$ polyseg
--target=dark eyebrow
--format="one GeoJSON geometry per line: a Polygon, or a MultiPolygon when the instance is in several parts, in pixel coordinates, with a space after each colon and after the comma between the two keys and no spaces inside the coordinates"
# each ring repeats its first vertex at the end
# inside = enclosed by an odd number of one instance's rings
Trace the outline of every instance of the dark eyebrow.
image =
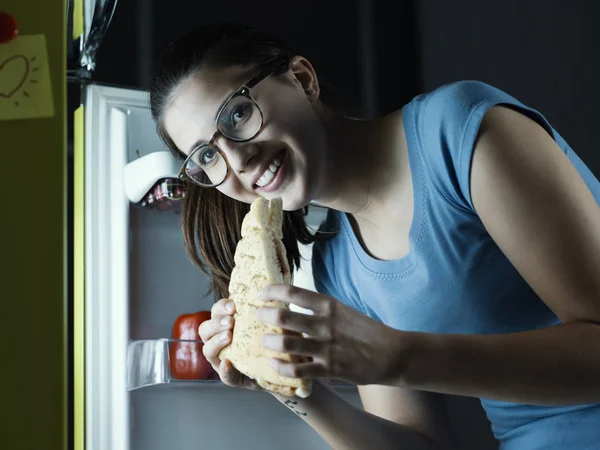
{"type": "Polygon", "coordinates": [[[206,142],[209,142],[207,141],[198,140],[191,146],[188,152],[185,156],[187,158],[191,153],[193,151],[201,145],[206,142]]]}
{"type": "MultiPolygon", "coordinates": [[[[215,116],[215,122],[216,122],[219,115],[227,103],[235,94],[239,89],[238,87],[238,90],[232,92],[227,95],[222,101],[219,107],[215,116]]],[[[199,140],[197,141],[191,146],[187,155],[189,156],[190,153],[198,147],[204,143],[207,143],[211,141],[215,137],[218,132],[219,134],[218,128],[208,141],[199,140]]]]}
{"type": "Polygon", "coordinates": [[[216,136],[216,135],[220,133],[217,129],[215,132],[208,141],[203,140],[199,140],[194,143],[190,148],[189,152],[187,153],[186,158],[190,155],[192,151],[193,151],[200,146],[204,144],[207,144],[213,140],[216,136]]]}

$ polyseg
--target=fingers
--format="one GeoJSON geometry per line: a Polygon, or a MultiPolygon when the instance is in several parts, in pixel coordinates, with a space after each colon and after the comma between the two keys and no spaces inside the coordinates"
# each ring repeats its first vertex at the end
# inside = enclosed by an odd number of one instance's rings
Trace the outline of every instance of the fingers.
{"type": "Polygon", "coordinates": [[[221,350],[231,342],[232,336],[232,330],[225,330],[215,335],[204,344],[202,351],[208,362],[212,365],[215,370],[219,371],[218,368],[221,362],[218,356],[221,350]]]}
{"type": "Polygon", "coordinates": [[[233,318],[231,317],[235,309],[235,304],[227,299],[222,299],[213,305],[211,312],[211,320],[205,321],[199,326],[198,333],[203,342],[207,342],[218,333],[225,330],[233,328],[233,318]]]}
{"type": "Polygon", "coordinates": [[[206,344],[210,340],[216,335],[224,331],[232,329],[234,324],[234,319],[230,316],[212,316],[212,318],[203,322],[199,327],[199,335],[202,341],[206,344]]]}
{"type": "Polygon", "coordinates": [[[240,387],[252,390],[261,390],[261,389],[257,382],[244,375],[237,370],[228,359],[224,359],[220,364],[218,371],[222,382],[227,385],[233,387],[240,387]]]}
{"type": "Polygon", "coordinates": [[[328,374],[326,368],[321,364],[313,362],[302,363],[300,364],[288,363],[278,359],[269,359],[271,367],[282,376],[294,378],[309,378],[324,377],[328,374]]]}
{"type": "Polygon", "coordinates": [[[272,334],[265,334],[262,338],[262,345],[266,348],[282,353],[306,356],[317,356],[323,354],[325,347],[324,343],[315,339],[300,337],[302,336],[296,336],[272,334]]]}
{"type": "Polygon", "coordinates": [[[231,342],[234,320],[232,316],[235,309],[235,304],[227,299],[221,299],[212,306],[211,313],[211,319],[203,322],[199,327],[198,332],[204,344],[203,349],[203,353],[208,361],[217,372],[221,361],[218,356],[222,349],[231,342]]]}
{"type": "Polygon", "coordinates": [[[327,325],[328,318],[317,315],[310,315],[294,312],[286,308],[279,308],[261,307],[257,312],[257,319],[262,322],[288,330],[307,334],[325,340],[331,340],[331,333],[330,329],[327,325]]]}
{"type": "Polygon", "coordinates": [[[221,299],[213,305],[211,309],[211,313],[214,318],[214,316],[233,315],[235,308],[235,303],[227,299],[221,299]]]}
{"type": "Polygon", "coordinates": [[[328,314],[333,300],[332,298],[321,294],[286,284],[279,285],[270,285],[266,287],[259,292],[259,298],[264,301],[271,300],[295,304],[301,307],[309,309],[318,314],[328,314]]]}

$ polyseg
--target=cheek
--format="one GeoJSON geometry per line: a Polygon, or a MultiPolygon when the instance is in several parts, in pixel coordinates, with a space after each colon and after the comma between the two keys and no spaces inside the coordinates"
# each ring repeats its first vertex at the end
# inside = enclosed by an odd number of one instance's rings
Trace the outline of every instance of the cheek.
{"type": "Polygon", "coordinates": [[[283,113],[279,122],[279,128],[291,141],[292,146],[299,154],[300,158],[310,165],[319,162],[314,158],[323,154],[326,144],[325,134],[323,126],[316,113],[313,111],[311,106],[304,106],[290,112],[283,113]]]}
{"type": "Polygon", "coordinates": [[[303,127],[298,129],[298,133],[296,136],[296,144],[299,154],[300,162],[307,174],[305,175],[316,175],[314,172],[319,170],[323,165],[326,154],[326,141],[324,133],[320,123],[309,124],[305,123],[303,127]]]}

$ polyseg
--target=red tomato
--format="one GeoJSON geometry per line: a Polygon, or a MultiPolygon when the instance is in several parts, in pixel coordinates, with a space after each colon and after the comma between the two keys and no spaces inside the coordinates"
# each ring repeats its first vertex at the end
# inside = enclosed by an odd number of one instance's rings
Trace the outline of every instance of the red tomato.
{"type": "Polygon", "coordinates": [[[0,11],[0,43],[7,43],[11,41],[18,36],[19,29],[18,24],[14,16],[4,11],[0,11]]]}
{"type": "Polygon", "coordinates": [[[212,367],[205,358],[202,352],[203,344],[198,333],[198,328],[201,323],[211,318],[211,311],[200,311],[195,313],[182,315],[178,317],[174,324],[172,331],[172,339],[192,340],[198,342],[174,342],[170,344],[169,352],[171,373],[173,377],[177,379],[196,380],[215,379],[212,367]]]}

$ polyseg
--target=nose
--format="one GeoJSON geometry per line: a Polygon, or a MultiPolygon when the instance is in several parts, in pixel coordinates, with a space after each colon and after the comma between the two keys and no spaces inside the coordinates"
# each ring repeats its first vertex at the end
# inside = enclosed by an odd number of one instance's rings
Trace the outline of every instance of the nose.
{"type": "Polygon", "coordinates": [[[221,150],[225,153],[228,162],[232,171],[239,173],[243,173],[249,169],[252,159],[258,154],[258,146],[250,142],[240,143],[242,142],[233,142],[221,137],[218,140],[217,144],[221,150]]]}

